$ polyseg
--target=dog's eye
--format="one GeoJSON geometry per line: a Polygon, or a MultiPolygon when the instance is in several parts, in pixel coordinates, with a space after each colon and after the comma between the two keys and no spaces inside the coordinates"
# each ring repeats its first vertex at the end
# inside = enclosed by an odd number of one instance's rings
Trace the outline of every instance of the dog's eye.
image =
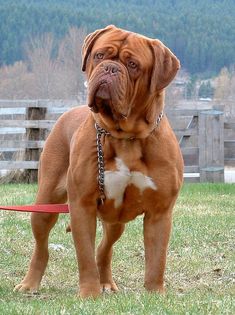
{"type": "Polygon", "coordinates": [[[97,53],[95,56],[96,59],[100,59],[99,60],[104,58],[104,54],[102,53],[97,53]]]}
{"type": "Polygon", "coordinates": [[[137,64],[133,61],[129,61],[128,63],[128,67],[132,69],[133,69],[137,68],[137,64]]]}

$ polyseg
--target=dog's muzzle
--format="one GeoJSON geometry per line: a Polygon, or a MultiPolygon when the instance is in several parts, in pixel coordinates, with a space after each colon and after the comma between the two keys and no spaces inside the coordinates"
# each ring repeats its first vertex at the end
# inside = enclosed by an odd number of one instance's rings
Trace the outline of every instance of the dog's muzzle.
{"type": "Polygon", "coordinates": [[[115,61],[102,61],[94,70],[89,80],[89,94],[88,105],[92,111],[96,113],[100,112],[111,116],[115,119],[123,119],[127,117],[129,110],[127,104],[128,75],[126,70],[124,66],[115,61]]]}

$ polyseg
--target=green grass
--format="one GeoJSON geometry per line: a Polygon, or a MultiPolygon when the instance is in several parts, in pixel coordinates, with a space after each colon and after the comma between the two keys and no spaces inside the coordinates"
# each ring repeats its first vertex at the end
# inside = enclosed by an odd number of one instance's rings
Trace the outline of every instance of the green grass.
{"type": "MultiPolygon", "coordinates": [[[[25,273],[33,245],[29,220],[29,214],[23,213],[0,211],[0,314],[87,314],[170,314],[174,315],[183,314],[235,314],[235,292],[234,288],[235,278],[234,264],[235,224],[234,210],[235,206],[235,185],[223,184],[189,184],[184,186],[175,208],[173,231],[169,248],[166,274],[167,294],[163,296],[146,293],[143,288],[144,260],[144,255],[141,217],[128,224],[126,230],[121,239],[115,246],[113,265],[114,277],[120,289],[120,293],[111,295],[104,295],[101,299],[83,301],[76,297],[78,274],[74,248],[70,234],[65,234],[65,229],[69,220],[69,215],[62,215],[51,235],[50,243],[63,245],[63,249],[59,251],[51,249],[49,266],[43,279],[40,294],[35,296],[11,292],[13,287],[21,280],[25,273]]],[[[30,185],[1,185],[0,190],[0,204],[16,204],[33,203],[36,190],[36,186],[30,185]]],[[[98,241],[101,236],[101,228],[99,224],[97,235],[98,241]]]]}

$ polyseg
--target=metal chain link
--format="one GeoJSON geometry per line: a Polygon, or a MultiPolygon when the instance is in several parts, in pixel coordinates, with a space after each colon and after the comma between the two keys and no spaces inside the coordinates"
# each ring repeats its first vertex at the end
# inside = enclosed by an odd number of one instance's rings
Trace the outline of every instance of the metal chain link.
{"type": "Polygon", "coordinates": [[[96,123],[95,122],[95,127],[97,131],[96,139],[97,145],[97,149],[98,167],[98,182],[100,194],[100,196],[97,202],[103,204],[106,198],[105,195],[104,178],[105,166],[103,150],[101,140],[102,135],[110,135],[110,133],[106,131],[106,130],[102,128],[96,123]]]}
{"type": "MultiPolygon", "coordinates": [[[[104,155],[102,146],[101,139],[102,135],[106,136],[107,135],[112,135],[104,129],[100,127],[97,123],[95,123],[95,127],[97,132],[96,139],[97,148],[98,168],[98,181],[100,196],[98,200],[98,205],[103,205],[104,202],[106,198],[105,193],[105,187],[104,183],[105,169],[104,155]]],[[[156,121],[156,127],[153,129],[156,129],[160,123],[165,113],[161,112],[158,117],[156,121]]]]}
{"type": "Polygon", "coordinates": [[[164,115],[163,110],[159,115],[156,121],[156,127],[155,128],[158,126],[164,115]]]}

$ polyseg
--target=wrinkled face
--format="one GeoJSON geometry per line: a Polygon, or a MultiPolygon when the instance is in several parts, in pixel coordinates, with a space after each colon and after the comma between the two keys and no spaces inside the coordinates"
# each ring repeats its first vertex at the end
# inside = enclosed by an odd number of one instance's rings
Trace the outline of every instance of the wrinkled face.
{"type": "Polygon", "coordinates": [[[89,35],[85,42],[83,50],[83,70],[86,70],[88,81],[88,105],[93,112],[108,116],[115,120],[119,120],[127,118],[134,107],[140,107],[147,100],[151,93],[156,92],[158,75],[162,70],[159,64],[164,64],[164,46],[161,42],[152,40],[146,37],[111,26],[89,35]],[[152,89],[153,81],[153,76],[155,76],[156,88],[152,89]],[[155,67],[158,67],[158,74],[156,74],[155,67]],[[156,59],[156,54],[159,54],[157,62],[156,59]]]}

